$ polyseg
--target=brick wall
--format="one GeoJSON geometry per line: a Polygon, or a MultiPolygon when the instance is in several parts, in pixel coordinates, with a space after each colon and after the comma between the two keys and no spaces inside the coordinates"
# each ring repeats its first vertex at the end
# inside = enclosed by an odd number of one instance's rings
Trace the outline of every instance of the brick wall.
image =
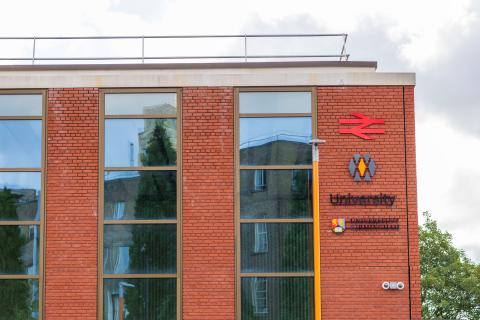
{"type": "Polygon", "coordinates": [[[234,243],[234,124],[233,88],[212,87],[203,87],[199,88],[184,88],[183,93],[182,140],[183,209],[183,320],[197,320],[223,320],[234,319],[235,268],[234,243]]]}
{"type": "Polygon", "coordinates": [[[419,251],[418,228],[417,188],[416,169],[415,128],[414,101],[414,86],[407,86],[404,92],[405,107],[406,141],[406,151],[407,165],[406,170],[408,178],[408,205],[410,232],[409,238],[410,242],[410,259],[411,281],[411,292],[412,314],[414,319],[421,319],[421,304],[420,281],[420,260],[419,251]]]}
{"type": "MultiPolygon", "coordinates": [[[[416,192],[413,87],[392,87],[318,87],[318,135],[328,143],[321,147],[320,191],[322,266],[322,302],[324,319],[409,319],[409,290],[413,319],[420,319],[420,300],[416,192]],[[400,231],[347,231],[339,236],[330,231],[330,219],[338,217],[361,217],[395,216],[400,218],[400,231]],[[375,140],[367,141],[351,135],[339,135],[338,118],[349,118],[349,112],[360,112],[372,117],[385,119],[386,135],[375,135],[375,140]],[[394,207],[334,207],[329,202],[329,193],[375,194],[380,193],[396,194],[397,198],[394,207]],[[348,172],[348,163],[353,153],[371,153],[378,166],[372,182],[354,182],[348,172]],[[382,281],[404,281],[407,286],[404,291],[384,291],[380,286],[382,281]],[[410,233],[411,286],[408,288],[407,190],[410,233]],[[405,155],[404,123],[407,130],[405,155]],[[409,175],[406,186],[405,171],[409,175]],[[406,113],[402,112],[404,100],[406,113]]],[[[182,101],[182,288],[182,311],[184,320],[202,319],[221,320],[234,319],[235,302],[234,175],[234,88],[218,87],[183,88],[182,101]]],[[[96,319],[97,307],[98,105],[98,89],[82,88],[78,89],[52,89],[48,91],[46,220],[45,319],[96,319]]]]}
{"type": "MultiPolygon", "coordinates": [[[[318,133],[320,138],[327,140],[326,144],[321,147],[320,170],[321,248],[322,291],[322,312],[325,319],[409,319],[409,305],[407,220],[406,212],[407,206],[405,168],[403,93],[403,87],[318,87],[318,133]],[[366,216],[374,217],[391,216],[400,217],[400,231],[384,231],[380,230],[362,231],[347,230],[344,234],[335,234],[330,231],[330,222],[332,218],[351,218],[366,216]],[[339,134],[338,119],[343,118],[351,118],[350,112],[359,112],[374,118],[385,119],[385,135],[374,135],[376,140],[364,140],[352,135],[339,134]],[[362,207],[356,206],[332,206],[329,201],[329,193],[369,195],[381,193],[394,194],[397,198],[393,207],[379,206],[362,207]],[[372,182],[354,182],[348,171],[348,163],[354,153],[369,153],[377,163],[377,171],[372,182]],[[404,291],[386,291],[381,288],[382,281],[402,281],[407,285],[404,291]]],[[[410,242],[417,243],[417,216],[416,207],[413,96],[413,88],[408,87],[406,108],[407,124],[408,202],[409,212],[410,242]]],[[[411,246],[410,262],[414,265],[412,269],[412,290],[413,319],[420,319],[419,296],[418,245],[411,246]]]]}
{"type": "Polygon", "coordinates": [[[98,181],[98,89],[87,88],[77,89],[52,89],[48,91],[47,151],[46,214],[45,305],[45,319],[51,320],[58,319],[96,319],[97,307],[97,213],[98,181]]]}

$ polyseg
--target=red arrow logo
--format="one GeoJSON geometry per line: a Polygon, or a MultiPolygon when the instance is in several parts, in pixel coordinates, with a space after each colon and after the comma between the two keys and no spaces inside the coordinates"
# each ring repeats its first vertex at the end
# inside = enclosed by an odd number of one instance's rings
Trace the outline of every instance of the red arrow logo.
{"type": "Polygon", "coordinates": [[[352,116],[357,117],[354,119],[339,119],[339,124],[358,124],[358,126],[353,127],[345,129],[340,129],[339,132],[341,134],[352,134],[363,139],[367,140],[371,140],[376,139],[366,134],[384,134],[386,129],[374,128],[366,128],[373,124],[383,124],[385,123],[384,119],[373,119],[360,113],[351,113],[352,116]]]}

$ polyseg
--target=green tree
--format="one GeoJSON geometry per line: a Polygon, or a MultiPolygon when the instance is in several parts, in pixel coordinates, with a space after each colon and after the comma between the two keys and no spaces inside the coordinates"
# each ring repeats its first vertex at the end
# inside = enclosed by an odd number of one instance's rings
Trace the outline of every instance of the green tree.
{"type": "Polygon", "coordinates": [[[420,252],[421,262],[421,281],[422,313],[424,319],[480,319],[480,264],[476,264],[467,258],[464,252],[454,247],[452,243],[452,236],[447,232],[440,230],[436,222],[429,213],[424,213],[426,221],[419,229],[420,252]]]}
{"type": "MultiPolygon", "coordinates": [[[[31,303],[30,289],[27,280],[0,280],[0,320],[4,320],[31,319],[31,303]]],[[[26,244],[27,240],[22,235],[19,226],[1,226],[0,231],[0,272],[6,274],[24,274],[25,268],[21,256],[22,247],[26,244]]],[[[16,202],[19,196],[13,193],[10,189],[4,188],[0,193],[0,215],[3,220],[18,220],[16,202]]]]}
{"type": "MultiPolygon", "coordinates": [[[[159,273],[164,272],[175,273],[176,257],[176,227],[172,225],[132,225],[132,244],[129,250],[131,270],[139,270],[139,273],[159,273]]],[[[136,282],[136,288],[127,288],[125,298],[126,307],[128,311],[127,320],[138,320],[175,319],[176,313],[176,299],[175,280],[155,279],[148,279],[136,282]]],[[[161,172],[140,171],[139,191],[136,199],[135,210],[135,215],[137,219],[175,218],[176,208],[176,172],[161,172]]],[[[143,166],[164,165],[171,165],[176,163],[176,151],[170,139],[164,126],[165,122],[157,121],[142,158],[143,166]]]]}

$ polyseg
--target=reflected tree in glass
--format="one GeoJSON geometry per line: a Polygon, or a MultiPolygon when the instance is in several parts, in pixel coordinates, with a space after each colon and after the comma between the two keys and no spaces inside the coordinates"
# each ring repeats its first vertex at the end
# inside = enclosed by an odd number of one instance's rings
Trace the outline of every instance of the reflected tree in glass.
{"type": "MultiPolygon", "coordinates": [[[[129,250],[132,269],[150,264],[152,269],[163,270],[168,268],[168,262],[176,259],[176,232],[157,234],[153,228],[147,230],[137,225],[133,225],[132,234],[132,245],[129,250]],[[167,259],[159,259],[155,254],[158,250],[158,246],[162,246],[166,253],[167,259]]],[[[147,282],[142,287],[130,291],[125,298],[125,303],[131,316],[126,319],[175,319],[175,309],[170,306],[176,303],[176,297],[171,295],[164,296],[162,300],[153,302],[149,299],[154,299],[159,288],[151,285],[147,282]],[[152,304],[156,308],[145,308],[152,304]]],[[[173,183],[162,183],[150,175],[145,175],[141,174],[135,211],[142,217],[137,216],[137,219],[148,219],[148,212],[158,212],[160,217],[167,215],[172,212],[172,207],[161,205],[166,203],[175,204],[176,193],[165,189],[177,185],[173,183]],[[156,201],[151,203],[148,199],[155,196],[156,201]]],[[[176,161],[176,153],[163,126],[157,123],[141,161],[146,166],[157,164],[167,165],[176,161]]]]}
{"type": "Polygon", "coordinates": [[[306,211],[311,217],[312,208],[311,206],[312,194],[311,186],[312,186],[311,170],[301,170],[294,169],[292,172],[291,190],[292,200],[292,217],[302,217],[306,211]]]}
{"type": "Polygon", "coordinates": [[[144,166],[167,165],[172,165],[176,164],[176,148],[173,146],[164,124],[166,122],[162,122],[156,121],[154,129],[152,135],[150,138],[147,148],[145,150],[144,154],[141,155],[141,161],[144,166]]]}
{"type": "MultiPolygon", "coordinates": [[[[152,212],[154,212],[156,218],[162,218],[171,217],[171,213],[176,211],[176,190],[170,190],[176,187],[175,175],[162,176],[162,178],[171,179],[168,184],[162,181],[158,181],[160,176],[152,175],[148,172],[140,172],[139,192],[137,196],[135,210],[137,219],[149,219],[152,212]]],[[[176,151],[169,138],[166,129],[160,123],[156,123],[153,134],[150,139],[142,157],[142,162],[144,166],[176,164],[176,151]]]]}
{"type": "Polygon", "coordinates": [[[2,220],[18,220],[18,217],[16,204],[20,196],[13,193],[11,189],[4,187],[0,192],[0,215],[2,218],[2,220]]]}
{"type": "MultiPolygon", "coordinates": [[[[30,319],[32,311],[30,304],[30,292],[28,282],[19,280],[14,280],[10,281],[1,281],[0,296],[0,311],[2,315],[8,315],[12,317],[7,319],[30,319]]],[[[0,257],[0,270],[4,270],[11,274],[20,274],[24,273],[24,265],[22,261],[22,247],[28,242],[21,234],[21,230],[16,226],[5,226],[0,228],[0,257]]],[[[10,189],[4,188],[0,193],[0,212],[13,220],[17,219],[16,201],[18,196],[12,193],[10,189]]]]}
{"type": "Polygon", "coordinates": [[[312,278],[302,277],[304,278],[290,278],[284,281],[279,281],[278,286],[280,291],[283,295],[282,304],[279,305],[280,314],[279,320],[289,320],[293,319],[304,320],[313,320],[313,297],[312,293],[313,288],[312,285],[313,283],[312,278]]]}
{"type": "Polygon", "coordinates": [[[313,320],[313,279],[309,277],[274,277],[260,278],[248,277],[241,280],[241,296],[242,320],[313,320]],[[266,294],[256,291],[255,282],[259,279],[266,279],[266,294]],[[259,305],[266,308],[255,309],[255,304],[259,305]],[[255,302],[256,297],[260,300],[255,302]],[[266,298],[266,301],[260,301],[266,298]]]}
{"type": "Polygon", "coordinates": [[[292,223],[288,229],[285,238],[285,252],[282,260],[283,268],[293,270],[304,271],[307,267],[309,272],[313,270],[312,262],[313,264],[312,240],[311,233],[308,228],[307,229],[303,223],[292,223]],[[305,253],[300,255],[299,252],[305,253]]]}
{"type": "MultiPolygon", "coordinates": [[[[311,271],[313,271],[313,253],[309,244],[312,243],[311,233],[306,231],[302,224],[293,224],[286,236],[286,241],[285,254],[282,262],[286,265],[296,268],[300,268],[303,266],[309,266],[311,271]],[[296,253],[299,248],[303,252],[309,253],[299,257],[296,253]]],[[[307,170],[292,170],[292,197],[295,199],[304,199],[306,194],[311,200],[311,171],[307,170]]],[[[288,303],[283,306],[282,319],[311,319],[312,314],[308,304],[304,304],[305,310],[295,305],[289,306],[288,303]]],[[[280,291],[283,295],[283,300],[288,302],[295,301],[295,297],[299,295],[307,297],[307,302],[312,299],[308,285],[302,286],[296,290],[292,290],[288,282],[282,282],[281,286],[283,287],[280,291]]],[[[307,210],[306,205],[310,201],[293,201],[293,212],[303,212],[307,210]]]]}
{"type": "Polygon", "coordinates": [[[176,279],[172,278],[166,279],[151,279],[153,278],[141,279],[106,279],[104,283],[104,320],[119,320],[122,314],[124,320],[176,320],[176,305],[175,301],[176,291],[176,279]],[[143,301],[132,300],[132,297],[140,297],[143,301]],[[144,296],[148,293],[151,296],[144,296]]]}

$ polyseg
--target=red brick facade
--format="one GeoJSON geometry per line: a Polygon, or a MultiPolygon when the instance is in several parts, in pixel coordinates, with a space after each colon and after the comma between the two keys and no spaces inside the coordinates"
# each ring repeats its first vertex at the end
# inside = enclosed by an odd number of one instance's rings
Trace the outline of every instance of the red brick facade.
{"type": "MultiPolygon", "coordinates": [[[[368,87],[321,87],[317,88],[318,110],[318,136],[328,142],[321,147],[320,166],[322,305],[323,319],[421,319],[417,222],[413,86],[373,86],[368,87]],[[340,235],[330,232],[331,218],[394,216],[400,218],[400,231],[347,231],[340,235]],[[371,117],[385,119],[385,135],[375,135],[375,140],[363,140],[352,135],[340,135],[338,119],[350,117],[350,112],[361,112],[371,117]],[[375,194],[382,193],[394,194],[397,198],[393,207],[332,206],[329,201],[329,193],[375,194]],[[369,153],[377,163],[377,170],[372,182],[354,182],[348,171],[348,162],[354,153],[369,153]],[[386,291],[381,288],[382,281],[402,281],[407,285],[404,291],[386,291]]],[[[235,318],[235,298],[234,131],[234,87],[190,87],[183,88],[181,129],[182,167],[181,261],[182,293],[181,302],[182,320],[226,320],[235,318]]],[[[52,89],[48,91],[45,290],[45,319],[97,319],[97,265],[98,143],[98,89],[84,88],[80,89],[52,89]]]]}
{"type": "Polygon", "coordinates": [[[50,320],[59,319],[96,319],[97,310],[97,221],[98,187],[98,120],[99,100],[98,89],[89,88],[79,89],[52,89],[48,91],[47,134],[46,225],[45,288],[45,318],[50,320]]]}
{"type": "Polygon", "coordinates": [[[419,292],[419,272],[416,199],[414,137],[413,88],[406,87],[406,122],[404,122],[404,107],[403,87],[332,87],[318,88],[318,135],[328,143],[321,147],[320,166],[321,255],[322,293],[323,316],[327,319],[408,319],[410,315],[409,288],[411,292],[412,319],[420,319],[419,292]],[[379,217],[391,216],[400,218],[400,230],[396,231],[357,231],[351,230],[339,235],[330,232],[330,222],[332,218],[379,217]],[[373,135],[376,140],[365,140],[349,134],[339,134],[339,118],[352,118],[350,112],[359,112],[373,118],[385,119],[385,134],[373,135]],[[391,207],[331,206],[329,199],[329,193],[370,195],[382,193],[396,195],[395,204],[391,207]],[[348,171],[348,162],[354,153],[369,153],[377,163],[377,170],[372,182],[354,182],[348,171]],[[411,287],[409,287],[408,265],[406,173],[408,173],[408,220],[410,227],[410,243],[411,287]],[[404,291],[386,291],[381,288],[382,281],[402,281],[407,285],[404,291]],[[407,154],[405,157],[405,145],[404,124],[407,129],[407,154]],[[405,168],[405,160],[407,164],[407,172],[405,168]]]}
{"type": "Polygon", "coordinates": [[[235,265],[234,240],[234,127],[233,88],[205,88],[184,88],[183,93],[182,128],[183,164],[182,173],[183,177],[182,204],[183,244],[183,320],[219,319],[234,319],[235,265]]]}

